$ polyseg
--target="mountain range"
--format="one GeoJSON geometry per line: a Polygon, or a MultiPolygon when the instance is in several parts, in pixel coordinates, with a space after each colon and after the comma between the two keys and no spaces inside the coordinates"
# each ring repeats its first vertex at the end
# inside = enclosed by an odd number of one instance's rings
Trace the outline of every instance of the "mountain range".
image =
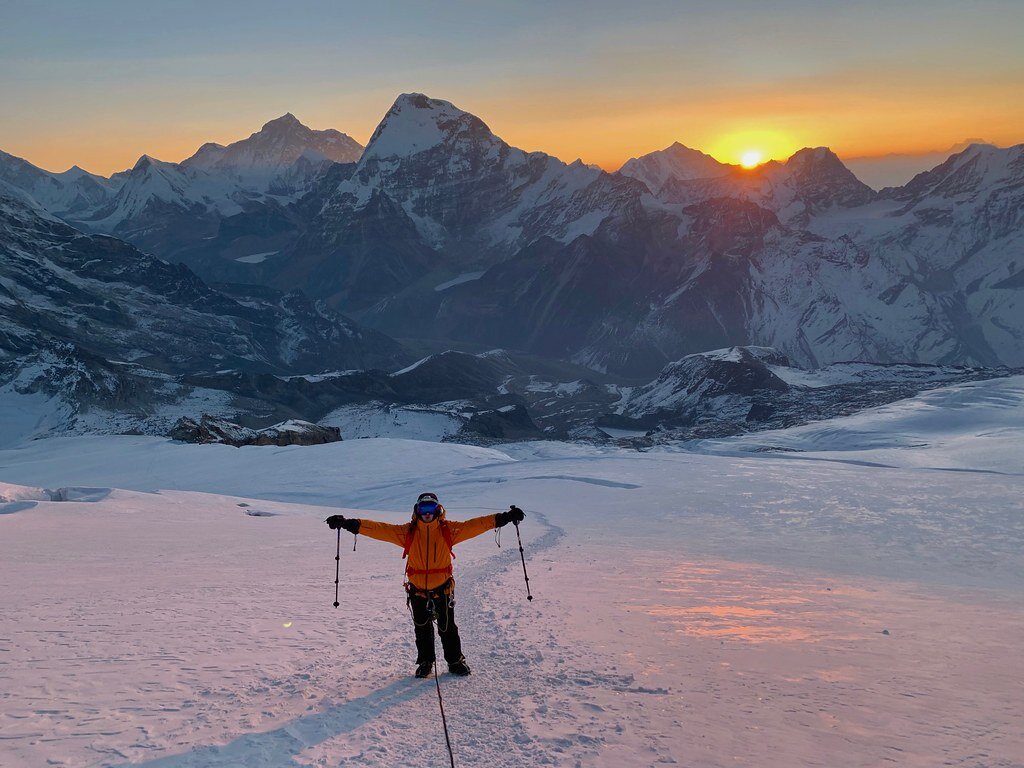
{"type": "MultiPolygon", "coordinates": [[[[130,170],[105,178],[75,168],[57,175],[0,152],[5,294],[3,354],[9,359],[60,340],[104,359],[139,360],[171,375],[205,374],[219,368],[304,373],[398,363],[410,354],[383,334],[399,338],[411,349],[499,347],[643,381],[685,355],[732,346],[768,346],[803,367],[818,367],[841,361],[1024,366],[1024,148],[973,144],[903,186],[876,191],[864,184],[827,147],[810,148],[746,171],[679,144],[630,160],[616,173],[509,146],[478,117],[424,94],[403,94],[388,111],[364,148],[342,132],[310,130],[290,114],[269,122],[250,137],[226,146],[207,144],[178,164],[143,156],[130,170]],[[173,323],[143,320],[184,313],[176,300],[190,291],[189,312],[201,307],[204,326],[234,328],[175,365],[173,323]],[[117,298],[101,293],[79,301],[68,297],[93,286],[111,258],[133,297],[149,291],[138,307],[97,310],[117,298]],[[301,352],[283,353],[284,325],[308,333],[301,352]],[[102,343],[82,331],[79,315],[89,324],[109,323],[102,343]],[[236,327],[240,307],[269,313],[236,327]],[[56,274],[75,290],[51,296],[56,274]],[[179,281],[190,289],[152,290],[179,281]],[[49,297],[35,305],[28,295],[49,297]]],[[[176,331],[192,333],[186,320],[176,331]]]]}

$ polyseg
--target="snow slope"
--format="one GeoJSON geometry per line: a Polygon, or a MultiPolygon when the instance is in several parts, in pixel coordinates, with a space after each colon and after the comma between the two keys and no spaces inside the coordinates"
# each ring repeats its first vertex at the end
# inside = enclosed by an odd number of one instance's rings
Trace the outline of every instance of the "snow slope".
{"type": "Polygon", "coordinates": [[[782,430],[770,430],[727,439],[701,441],[687,449],[721,453],[774,450],[790,452],[793,458],[801,458],[806,452],[814,459],[872,462],[887,466],[996,472],[1024,476],[1020,447],[1024,444],[1024,375],[998,380],[971,382],[929,391],[911,398],[844,417],[782,430]]]}
{"type": "Polygon", "coordinates": [[[0,452],[0,580],[7,596],[0,607],[0,764],[18,765],[208,767],[447,765],[433,682],[412,680],[412,634],[401,593],[401,560],[397,548],[342,534],[340,610],[332,609],[335,538],[321,521],[337,508],[394,522],[403,521],[418,491],[437,491],[455,519],[493,513],[515,502],[528,511],[522,530],[534,601],[528,603],[512,529],[463,543],[457,548],[458,617],[473,677],[441,679],[457,765],[517,766],[730,765],[1018,765],[1024,752],[1024,717],[1019,706],[1024,667],[1017,640],[1024,634],[1023,476],[1001,472],[1005,462],[1024,459],[1024,440],[989,440],[986,422],[1018,431],[1021,393],[1008,380],[931,392],[932,420],[894,415],[891,465],[790,459],[790,454],[715,455],[664,449],[642,453],[559,443],[518,444],[495,449],[399,440],[356,440],[308,448],[193,446],[139,437],[51,439],[0,452]],[[936,470],[949,459],[928,454],[954,434],[965,440],[961,471],[936,470]],[[95,501],[50,502],[42,489],[89,485],[93,492],[56,495],[95,501]],[[907,444],[899,433],[913,421],[929,445],[907,444]],[[982,426],[971,440],[964,428],[973,412],[982,426]]]}

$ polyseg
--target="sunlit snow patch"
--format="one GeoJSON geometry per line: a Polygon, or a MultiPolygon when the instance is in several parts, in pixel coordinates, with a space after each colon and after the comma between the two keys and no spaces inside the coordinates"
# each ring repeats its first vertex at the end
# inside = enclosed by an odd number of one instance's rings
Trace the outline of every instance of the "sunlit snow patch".
{"type": "Polygon", "coordinates": [[[452,279],[435,286],[434,291],[439,292],[443,291],[453,286],[476,280],[483,276],[484,271],[478,271],[474,272],[469,272],[461,274],[452,279]]]}
{"type": "Polygon", "coordinates": [[[251,264],[261,263],[270,257],[276,255],[279,251],[273,251],[269,252],[263,252],[235,258],[236,262],[251,264]]]}

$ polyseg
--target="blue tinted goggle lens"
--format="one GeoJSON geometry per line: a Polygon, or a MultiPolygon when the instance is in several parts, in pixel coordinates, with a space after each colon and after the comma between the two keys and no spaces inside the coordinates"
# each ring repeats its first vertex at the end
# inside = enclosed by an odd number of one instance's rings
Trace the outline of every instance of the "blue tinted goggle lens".
{"type": "Polygon", "coordinates": [[[423,515],[436,514],[439,506],[436,502],[426,502],[419,502],[417,511],[419,515],[423,515]]]}

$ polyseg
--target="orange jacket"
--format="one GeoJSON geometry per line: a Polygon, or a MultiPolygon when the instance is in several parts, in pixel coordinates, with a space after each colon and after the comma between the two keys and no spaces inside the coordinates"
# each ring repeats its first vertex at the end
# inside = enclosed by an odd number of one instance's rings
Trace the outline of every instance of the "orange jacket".
{"type": "Polygon", "coordinates": [[[443,510],[436,519],[428,523],[418,520],[403,524],[390,524],[361,518],[359,533],[374,539],[392,543],[404,548],[408,545],[408,562],[406,568],[406,580],[414,587],[421,590],[434,590],[450,579],[452,575],[452,555],[441,524],[443,520],[449,532],[451,546],[470,539],[496,527],[494,514],[470,519],[464,522],[447,521],[443,510]]]}

